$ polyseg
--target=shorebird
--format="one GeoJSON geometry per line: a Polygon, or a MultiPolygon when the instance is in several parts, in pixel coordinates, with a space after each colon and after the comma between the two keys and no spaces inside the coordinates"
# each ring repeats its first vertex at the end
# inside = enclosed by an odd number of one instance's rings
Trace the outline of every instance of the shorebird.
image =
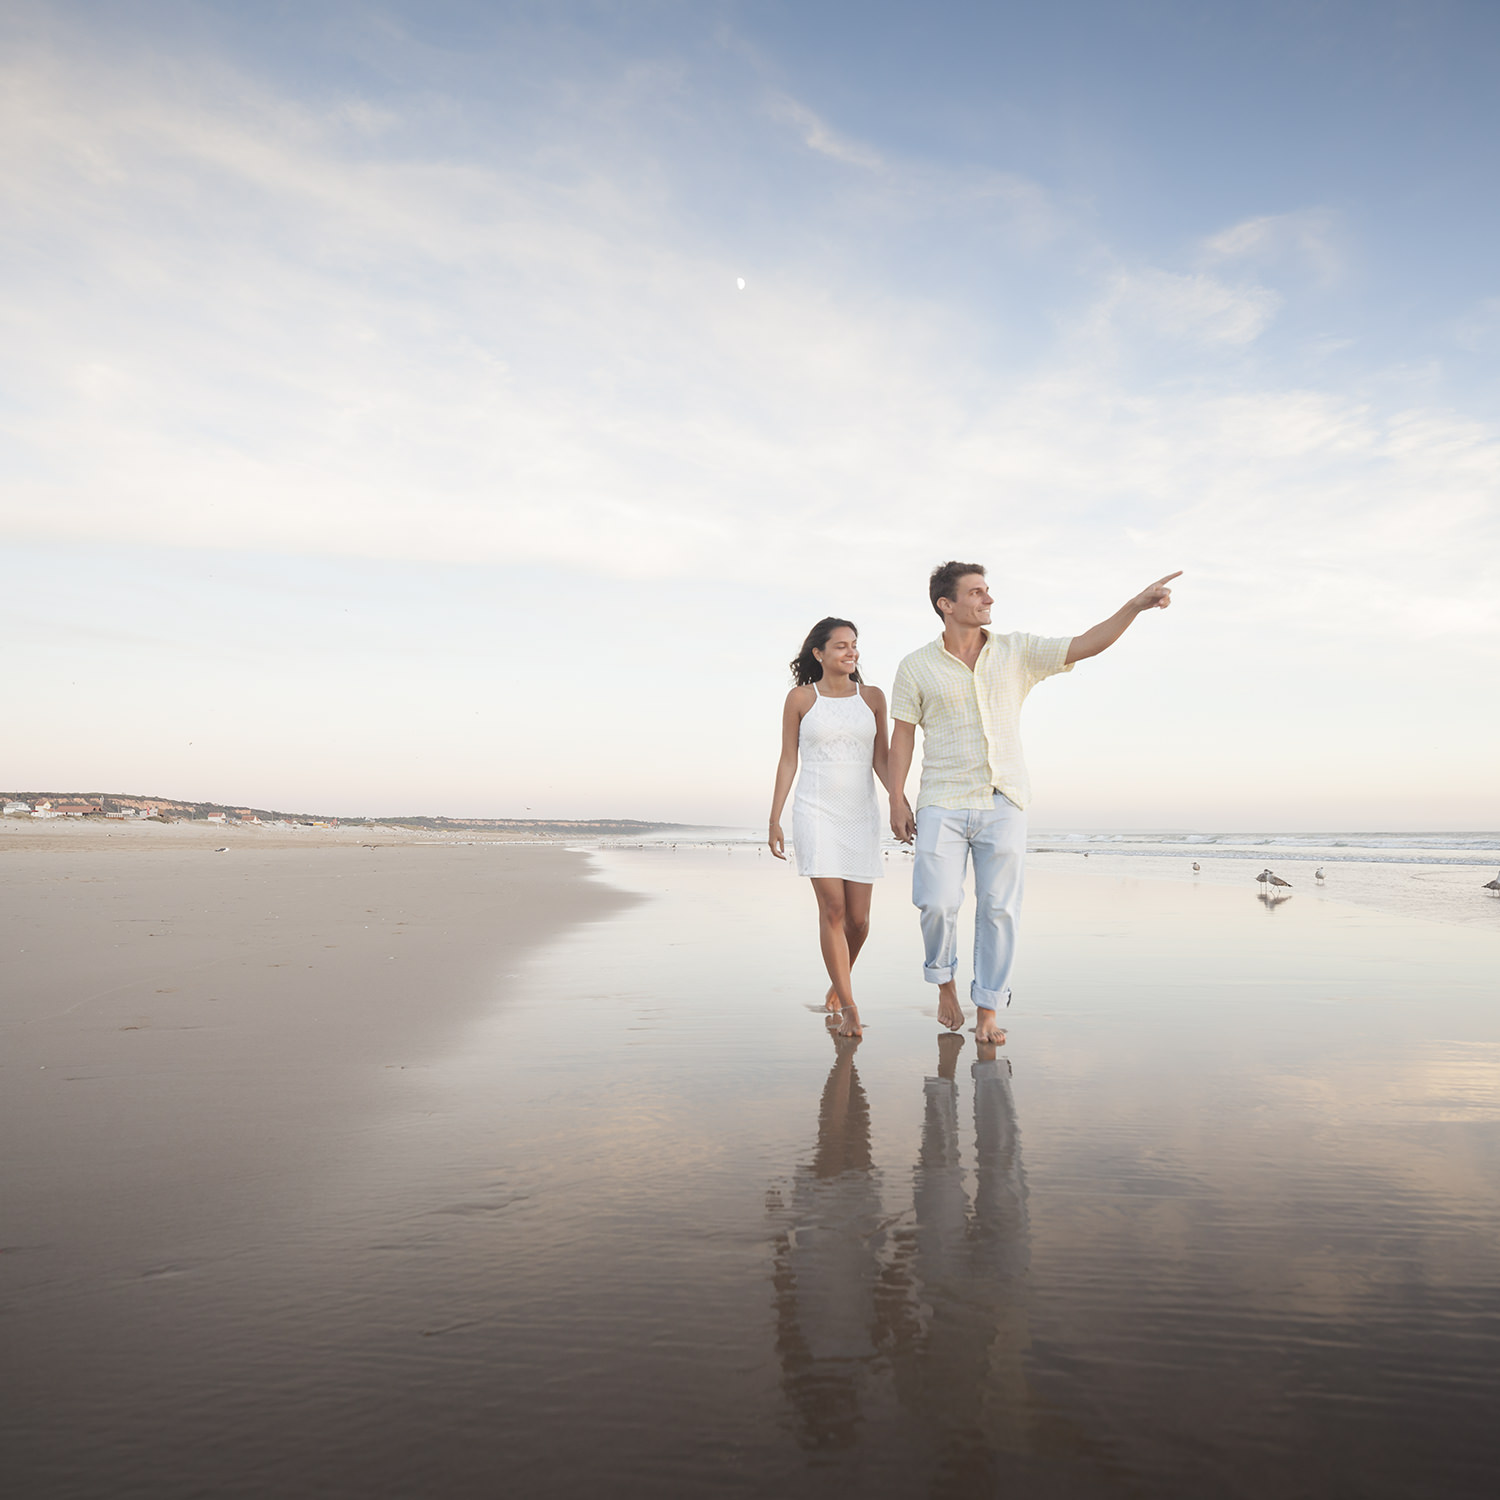
{"type": "Polygon", "coordinates": [[[1201,872],[1201,866],[1199,862],[1195,861],[1192,864],[1192,869],[1195,874],[1201,872]]]}
{"type": "Polygon", "coordinates": [[[1315,880],[1321,883],[1325,878],[1323,867],[1319,867],[1314,873],[1315,880]]]}
{"type": "Polygon", "coordinates": [[[1490,891],[1500,897],[1500,874],[1495,879],[1484,884],[1483,888],[1490,891]]]}
{"type": "Polygon", "coordinates": [[[1271,872],[1269,868],[1265,868],[1256,878],[1257,882],[1265,886],[1272,878],[1271,872]]]}
{"type": "Polygon", "coordinates": [[[1278,888],[1285,888],[1290,889],[1291,883],[1275,875],[1268,872],[1270,886],[1278,888]]]}

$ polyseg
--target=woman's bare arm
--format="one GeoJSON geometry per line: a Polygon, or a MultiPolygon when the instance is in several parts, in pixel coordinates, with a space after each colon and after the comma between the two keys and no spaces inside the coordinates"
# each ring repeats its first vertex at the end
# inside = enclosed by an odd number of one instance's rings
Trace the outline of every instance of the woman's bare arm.
{"type": "Polygon", "coordinates": [[[883,693],[879,688],[865,687],[865,693],[876,719],[876,733],[873,752],[873,769],[878,780],[889,792],[888,767],[889,758],[886,701],[883,693]]]}
{"type": "Polygon", "coordinates": [[[815,695],[809,687],[796,687],[788,693],[783,710],[781,751],[777,766],[769,823],[768,844],[775,857],[785,859],[785,843],[780,821],[797,769],[800,722],[815,695]]]}

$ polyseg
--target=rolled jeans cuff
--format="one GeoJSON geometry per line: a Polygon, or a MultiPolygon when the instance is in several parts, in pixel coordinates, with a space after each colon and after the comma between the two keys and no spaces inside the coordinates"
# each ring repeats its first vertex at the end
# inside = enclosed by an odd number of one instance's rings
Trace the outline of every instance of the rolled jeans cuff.
{"type": "Polygon", "coordinates": [[[1008,1007],[1011,1001],[1011,993],[1009,988],[999,991],[985,989],[976,983],[971,983],[971,1001],[977,1008],[994,1011],[1008,1007]]]}
{"type": "Polygon", "coordinates": [[[926,982],[939,985],[950,982],[954,979],[956,970],[956,962],[943,965],[924,964],[923,973],[926,982]]]}

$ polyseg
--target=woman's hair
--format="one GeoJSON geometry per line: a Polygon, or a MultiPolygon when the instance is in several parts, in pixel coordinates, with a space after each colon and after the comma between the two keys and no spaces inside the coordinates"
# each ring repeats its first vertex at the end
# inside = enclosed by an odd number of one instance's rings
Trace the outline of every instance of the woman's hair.
{"type": "MultiPolygon", "coordinates": [[[[833,632],[842,627],[848,628],[858,637],[858,629],[851,620],[833,617],[828,617],[819,621],[809,632],[798,654],[789,664],[795,683],[799,686],[810,685],[820,680],[823,675],[823,667],[813,654],[815,650],[822,650],[833,632]]],[[[862,681],[856,668],[851,679],[857,683],[862,681]]]]}

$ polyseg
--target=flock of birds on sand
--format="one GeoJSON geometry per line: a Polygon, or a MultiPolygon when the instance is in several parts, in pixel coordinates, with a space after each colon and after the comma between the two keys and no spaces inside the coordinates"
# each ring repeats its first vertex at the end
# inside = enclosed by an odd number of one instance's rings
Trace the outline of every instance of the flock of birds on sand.
{"type": "MultiPolygon", "coordinates": [[[[1268,898],[1279,898],[1282,890],[1290,891],[1292,883],[1276,875],[1267,867],[1255,878],[1263,887],[1262,894],[1268,898]]],[[[1482,888],[1500,898],[1500,874],[1497,877],[1483,884],[1482,888]]],[[[1325,870],[1320,866],[1314,872],[1314,878],[1318,885],[1323,885],[1325,881],[1325,870]]],[[[1191,867],[1194,874],[1200,874],[1202,867],[1198,861],[1193,861],[1191,867]]]]}

